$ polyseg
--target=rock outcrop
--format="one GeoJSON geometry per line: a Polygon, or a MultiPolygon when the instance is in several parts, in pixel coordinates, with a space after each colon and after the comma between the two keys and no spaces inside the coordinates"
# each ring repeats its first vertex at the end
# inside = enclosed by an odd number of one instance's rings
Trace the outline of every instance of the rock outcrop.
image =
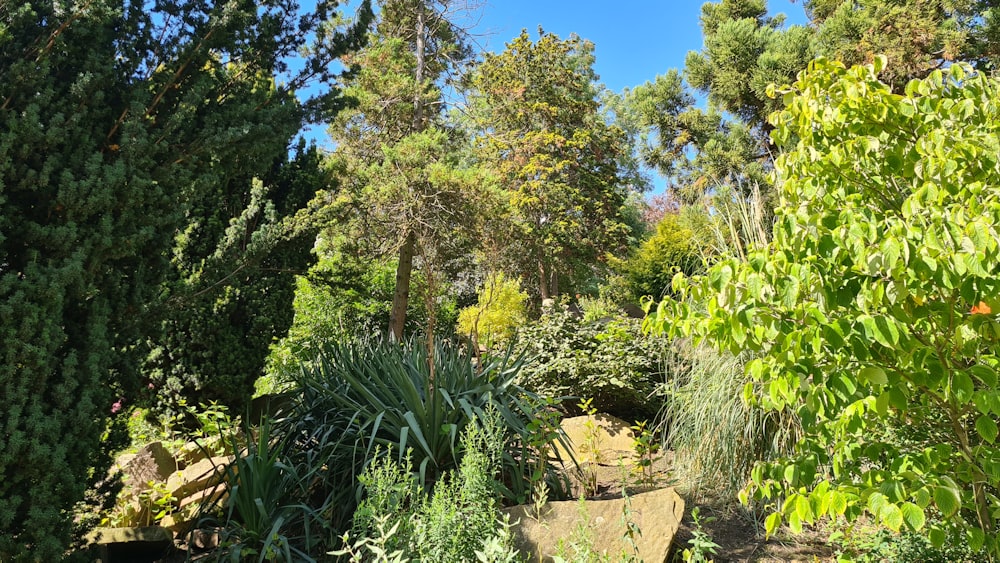
{"type": "Polygon", "coordinates": [[[528,505],[517,506],[506,510],[514,524],[515,545],[531,561],[552,561],[553,556],[560,553],[571,562],[576,554],[572,545],[588,542],[594,551],[614,557],[624,554],[631,554],[648,563],[665,563],[684,512],[684,500],[671,488],[665,488],[622,499],[591,501],[568,501],[550,502],[544,505],[540,515],[535,514],[535,507],[528,505]],[[629,535],[630,523],[639,531],[629,535]]]}

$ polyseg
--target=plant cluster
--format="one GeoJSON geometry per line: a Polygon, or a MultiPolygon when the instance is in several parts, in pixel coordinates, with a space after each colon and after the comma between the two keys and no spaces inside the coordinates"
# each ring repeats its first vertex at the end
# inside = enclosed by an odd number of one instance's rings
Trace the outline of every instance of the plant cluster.
{"type": "Polygon", "coordinates": [[[664,380],[668,348],[666,339],[642,334],[640,321],[625,317],[619,313],[611,320],[586,321],[564,306],[544,312],[539,320],[526,325],[518,332],[516,348],[527,357],[518,382],[526,388],[545,396],[591,398],[596,409],[632,421],[652,418],[660,408],[654,397],[664,380]]]}
{"type": "Polygon", "coordinates": [[[366,496],[353,516],[353,531],[343,536],[344,548],[331,554],[351,556],[351,561],[367,561],[371,560],[465,562],[497,563],[520,560],[513,546],[508,524],[501,516],[495,490],[495,481],[499,476],[498,467],[506,443],[504,421],[497,411],[489,409],[465,428],[461,441],[464,453],[460,466],[444,474],[431,490],[426,489],[417,479],[407,458],[401,465],[390,455],[379,457],[360,478],[366,496]]]}
{"type": "Polygon", "coordinates": [[[775,141],[789,149],[776,162],[781,191],[772,244],[749,254],[747,261],[723,260],[697,280],[677,279],[674,287],[706,309],[699,311],[690,302],[666,301],[660,305],[654,327],[677,334],[689,334],[733,352],[754,351],[746,370],[755,382],[745,388],[745,398],[774,411],[793,410],[801,420],[803,436],[792,456],[756,466],[748,495],[776,503],[765,524],[769,533],[784,522],[794,531],[822,518],[856,520],[865,513],[886,529],[921,533],[937,548],[954,536],[974,550],[1000,556],[997,534],[1000,494],[998,375],[996,297],[1000,290],[1000,191],[999,82],[959,64],[908,84],[900,95],[878,79],[886,60],[878,58],[872,66],[850,68],[824,60],[814,62],[793,86],[781,91],[787,108],[771,116],[775,141]],[[894,425],[911,427],[910,440],[879,429],[894,425]]]}

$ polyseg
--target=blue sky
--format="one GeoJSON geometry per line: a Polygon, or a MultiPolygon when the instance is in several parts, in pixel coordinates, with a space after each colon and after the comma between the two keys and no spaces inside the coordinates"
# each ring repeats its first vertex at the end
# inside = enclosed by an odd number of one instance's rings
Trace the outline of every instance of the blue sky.
{"type": "MultiPolygon", "coordinates": [[[[539,26],[562,37],[574,33],[595,43],[595,70],[609,89],[617,91],[644,83],[673,68],[682,68],[687,51],[702,49],[702,39],[699,17],[704,0],[619,0],[615,2],[591,0],[489,0],[480,10],[479,21],[473,32],[477,37],[477,42],[488,51],[501,51],[506,43],[526,28],[534,35],[539,26]]],[[[768,3],[769,13],[786,13],[788,23],[804,23],[806,19],[801,1],[794,3],[787,0],[772,0],[768,3]]]]}

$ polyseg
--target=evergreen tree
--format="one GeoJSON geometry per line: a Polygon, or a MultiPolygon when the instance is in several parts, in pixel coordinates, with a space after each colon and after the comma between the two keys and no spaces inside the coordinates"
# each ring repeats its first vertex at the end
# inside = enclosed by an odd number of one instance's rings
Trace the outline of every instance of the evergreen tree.
{"type": "MultiPolygon", "coordinates": [[[[404,335],[415,260],[423,267],[425,302],[431,310],[441,283],[440,270],[450,257],[458,253],[468,238],[470,192],[481,184],[474,170],[461,167],[458,156],[460,137],[444,123],[442,85],[472,56],[463,31],[453,22],[458,3],[451,0],[387,0],[382,3],[380,18],[366,48],[349,61],[360,68],[344,91],[355,102],[350,110],[342,112],[330,130],[338,146],[332,161],[341,181],[341,191],[331,198],[331,212],[340,219],[339,231],[351,230],[350,240],[359,241],[363,253],[373,258],[396,257],[396,277],[388,330],[397,339],[404,335]]],[[[428,310],[427,320],[433,325],[434,311],[428,310]]],[[[433,326],[426,327],[429,335],[434,332],[433,326]]],[[[331,233],[329,240],[341,238],[331,233]]]]}
{"type": "MultiPolygon", "coordinates": [[[[146,340],[160,341],[161,301],[172,288],[174,247],[190,225],[218,220],[211,194],[236,188],[239,175],[248,194],[255,169],[241,171],[243,152],[265,144],[247,157],[274,162],[288,145],[265,142],[271,128],[294,132],[304,118],[335,109],[335,94],[298,106],[288,91],[310,77],[329,78],[328,62],[359,41],[360,35],[319,30],[312,60],[288,84],[274,88],[269,78],[287,70],[281,61],[295,52],[335,4],[326,2],[300,21],[287,17],[298,10],[293,0],[243,4],[161,0],[154,5],[130,0],[89,0],[85,2],[34,1],[0,7],[0,353],[0,560],[58,560],[71,540],[72,511],[91,481],[105,477],[115,440],[102,440],[124,422],[114,415],[137,396],[144,381],[138,371],[146,340]],[[247,96],[270,88],[271,95],[247,96]]],[[[194,353],[195,341],[178,338],[174,345],[194,353]]],[[[230,217],[254,216],[237,210],[230,217]]]]}
{"type": "Polygon", "coordinates": [[[624,219],[630,186],[621,163],[626,152],[624,131],[606,121],[598,100],[601,94],[593,68],[593,45],[574,36],[566,40],[542,31],[536,42],[524,30],[499,54],[487,54],[471,79],[473,110],[479,129],[477,152],[483,166],[492,172],[503,191],[504,204],[489,230],[494,238],[494,248],[511,276],[537,280],[537,295],[545,299],[573,289],[593,276],[593,266],[603,260],[606,253],[621,250],[631,230],[624,219]]]}

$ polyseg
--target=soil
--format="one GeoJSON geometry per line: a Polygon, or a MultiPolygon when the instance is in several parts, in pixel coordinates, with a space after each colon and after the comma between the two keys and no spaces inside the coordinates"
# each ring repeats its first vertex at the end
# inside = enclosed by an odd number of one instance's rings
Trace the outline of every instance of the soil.
{"type": "MultiPolygon", "coordinates": [[[[685,502],[685,515],[673,545],[670,561],[680,561],[680,553],[689,543],[697,527],[692,517],[692,508],[699,507],[701,529],[719,546],[712,558],[716,563],[735,562],[800,562],[823,563],[836,561],[834,550],[826,541],[828,535],[821,530],[806,530],[800,535],[780,534],[765,540],[762,519],[760,523],[738,505],[736,499],[725,499],[704,491],[694,491],[675,480],[672,470],[673,453],[669,452],[652,465],[652,474],[644,479],[634,475],[629,477],[632,482],[628,489],[629,494],[635,494],[648,490],[672,485],[685,502]]],[[[618,463],[597,465],[597,492],[587,497],[596,500],[620,498],[622,493],[622,468],[618,463]]],[[[574,485],[574,496],[584,492],[580,477],[574,470],[567,473],[574,485]]]]}

